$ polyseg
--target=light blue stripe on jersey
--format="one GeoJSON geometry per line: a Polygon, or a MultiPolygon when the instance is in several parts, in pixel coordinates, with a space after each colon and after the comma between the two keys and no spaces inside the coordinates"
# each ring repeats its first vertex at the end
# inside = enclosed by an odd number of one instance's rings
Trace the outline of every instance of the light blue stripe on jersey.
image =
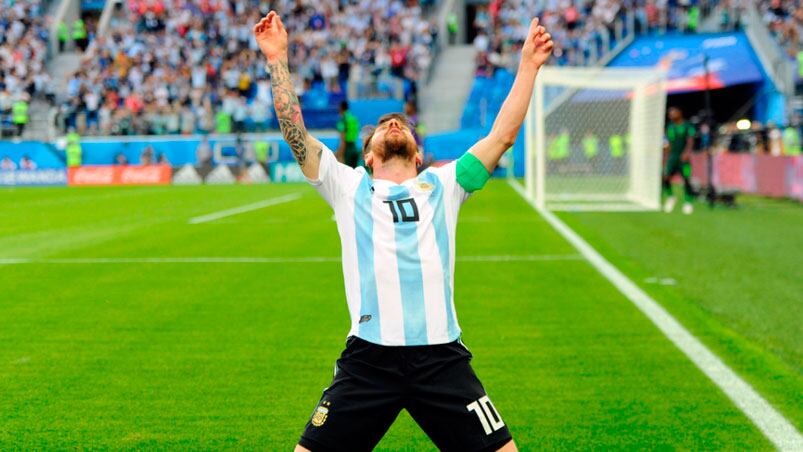
{"type": "MultiPolygon", "coordinates": [[[[427,345],[428,341],[423,286],[423,276],[418,245],[417,222],[413,221],[409,222],[400,221],[395,224],[395,237],[397,262],[399,277],[404,324],[405,345],[427,345]]],[[[389,200],[398,200],[409,198],[410,194],[404,186],[398,185],[390,187],[389,200]]],[[[394,203],[398,209],[411,209],[414,204],[404,203],[394,203]]],[[[402,212],[398,212],[399,218],[403,216],[402,212]]],[[[406,212],[410,215],[414,212],[406,212]]]]}
{"type": "Polygon", "coordinates": [[[356,191],[354,199],[354,211],[355,229],[359,275],[360,296],[361,300],[360,311],[360,317],[371,315],[370,320],[360,323],[358,335],[363,339],[377,344],[381,343],[380,314],[378,306],[377,289],[374,264],[373,226],[371,181],[370,176],[366,173],[356,191]]]}
{"type": "Polygon", "coordinates": [[[422,175],[426,181],[434,185],[434,189],[429,199],[429,202],[434,212],[433,221],[437,246],[441,257],[443,272],[443,282],[447,323],[448,340],[454,340],[458,338],[460,333],[457,327],[455,316],[452,307],[451,269],[449,232],[446,225],[444,202],[444,189],[442,184],[436,175],[426,170],[422,175]]]}

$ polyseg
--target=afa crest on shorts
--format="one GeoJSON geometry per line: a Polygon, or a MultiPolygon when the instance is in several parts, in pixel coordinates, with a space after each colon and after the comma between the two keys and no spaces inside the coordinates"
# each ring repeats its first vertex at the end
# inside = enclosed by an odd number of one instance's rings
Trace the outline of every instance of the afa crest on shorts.
{"type": "Polygon", "coordinates": [[[323,425],[327,419],[329,411],[330,402],[324,400],[316,409],[311,419],[312,426],[319,427],[323,425]]]}

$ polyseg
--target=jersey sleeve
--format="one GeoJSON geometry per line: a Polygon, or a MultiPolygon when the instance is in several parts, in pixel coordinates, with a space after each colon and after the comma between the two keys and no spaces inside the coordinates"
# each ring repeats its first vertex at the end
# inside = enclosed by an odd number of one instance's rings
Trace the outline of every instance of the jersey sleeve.
{"type": "Polygon", "coordinates": [[[334,207],[345,195],[354,191],[364,175],[364,169],[361,168],[355,169],[338,162],[333,152],[323,144],[320,159],[318,179],[313,179],[306,177],[307,181],[312,185],[327,202],[330,206],[334,207]]]}

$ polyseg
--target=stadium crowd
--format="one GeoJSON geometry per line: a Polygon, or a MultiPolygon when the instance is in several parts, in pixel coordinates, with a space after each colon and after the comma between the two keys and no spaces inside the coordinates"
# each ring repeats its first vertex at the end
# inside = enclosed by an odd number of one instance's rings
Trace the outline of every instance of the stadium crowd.
{"type": "Polygon", "coordinates": [[[303,102],[313,108],[337,105],[345,96],[348,83],[354,83],[364,92],[392,78],[403,80],[412,86],[428,72],[436,39],[436,28],[426,20],[417,1],[325,0],[312,1],[280,0],[271,3],[255,0],[129,0],[125,6],[129,20],[117,21],[109,36],[97,38],[90,44],[80,69],[69,77],[66,100],[61,109],[63,129],[75,128],[93,133],[118,135],[137,134],[170,134],[214,131],[224,133],[262,130],[269,126],[272,113],[270,88],[263,59],[259,57],[250,29],[270,7],[285,12],[283,19],[291,39],[290,64],[296,77],[296,89],[303,102]]]}
{"type": "Polygon", "coordinates": [[[43,11],[45,4],[40,0],[0,0],[0,126],[13,123],[17,127],[23,119],[27,123],[27,104],[34,96],[53,96],[53,87],[45,66],[47,55],[48,23],[43,11]]]}
{"type": "Polygon", "coordinates": [[[634,27],[636,32],[674,31],[695,32],[702,17],[713,7],[715,0],[692,0],[678,1],[656,0],[593,0],[583,1],[561,0],[542,1],[532,0],[493,0],[486,6],[478,7],[473,24],[475,36],[474,44],[478,51],[477,62],[477,75],[488,75],[498,68],[512,69],[517,65],[516,57],[527,31],[530,18],[539,17],[552,35],[555,45],[552,63],[560,65],[582,65],[601,57],[614,43],[617,36],[617,28],[634,27]],[[632,24],[628,20],[627,15],[633,13],[632,24]]]}
{"type": "Polygon", "coordinates": [[[797,1],[771,0],[763,0],[758,3],[759,10],[770,31],[776,38],[781,45],[787,52],[790,57],[798,59],[798,64],[803,65],[803,54],[801,54],[801,40],[803,37],[803,6],[797,1]]]}

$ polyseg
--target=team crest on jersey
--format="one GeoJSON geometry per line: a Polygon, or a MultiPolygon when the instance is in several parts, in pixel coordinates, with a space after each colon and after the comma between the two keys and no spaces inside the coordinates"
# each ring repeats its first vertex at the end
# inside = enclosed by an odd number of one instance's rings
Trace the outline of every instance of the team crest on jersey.
{"type": "Polygon", "coordinates": [[[324,400],[316,409],[312,417],[311,422],[313,426],[318,427],[322,426],[325,422],[328,416],[330,402],[324,400]]]}
{"type": "Polygon", "coordinates": [[[425,191],[429,191],[433,189],[434,185],[430,183],[421,181],[419,181],[417,185],[420,190],[425,191]]]}

